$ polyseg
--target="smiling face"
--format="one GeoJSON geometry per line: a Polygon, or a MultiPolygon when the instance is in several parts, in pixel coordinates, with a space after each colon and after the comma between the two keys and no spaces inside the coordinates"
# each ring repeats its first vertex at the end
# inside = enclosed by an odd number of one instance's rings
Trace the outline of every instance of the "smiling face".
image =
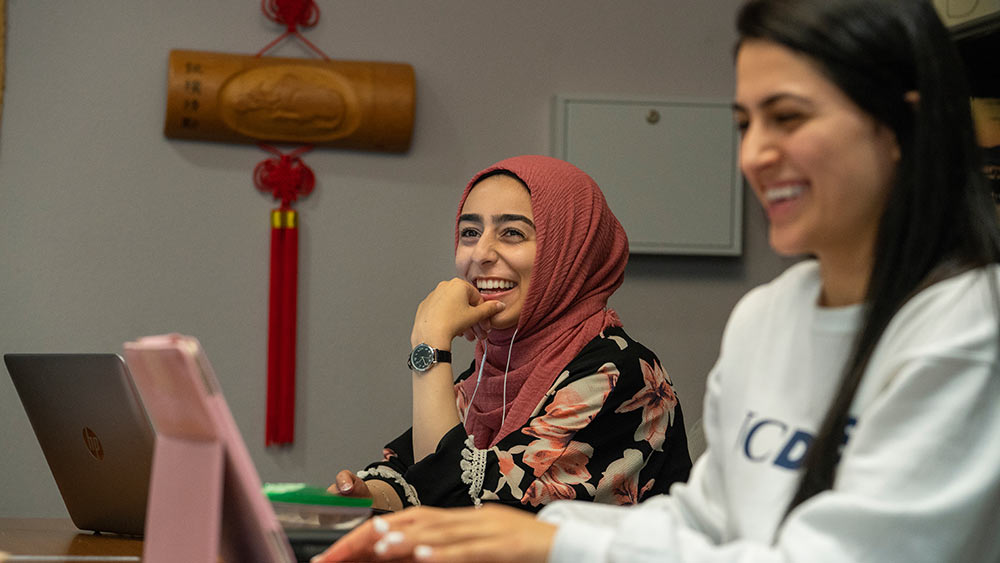
{"type": "Polygon", "coordinates": [[[536,251],[536,236],[529,192],[517,179],[504,175],[494,175],[481,180],[469,193],[463,205],[458,224],[459,238],[455,259],[458,275],[476,287],[484,299],[503,301],[507,308],[491,319],[492,327],[501,329],[514,327],[517,323],[527,294],[536,251]]]}
{"type": "Polygon", "coordinates": [[[815,67],[809,59],[773,42],[747,39],[739,49],[736,66],[735,117],[742,132],[739,166],[770,219],[769,237],[771,246],[781,255],[815,254],[822,264],[841,264],[870,269],[875,238],[900,154],[894,133],[865,113],[815,67]]]}

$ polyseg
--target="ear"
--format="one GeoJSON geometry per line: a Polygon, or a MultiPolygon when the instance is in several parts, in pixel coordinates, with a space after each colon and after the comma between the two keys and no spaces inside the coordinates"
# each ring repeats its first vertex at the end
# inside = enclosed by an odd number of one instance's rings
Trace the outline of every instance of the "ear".
{"type": "MultiPolygon", "coordinates": [[[[915,111],[919,110],[920,94],[917,90],[911,90],[904,93],[904,102],[911,106],[911,110],[915,111]]],[[[899,147],[898,140],[894,139],[892,152],[892,156],[897,163],[901,158],[901,151],[899,147]]]]}
{"type": "Polygon", "coordinates": [[[898,141],[894,137],[893,141],[892,150],[891,154],[894,161],[897,165],[901,159],[902,156],[898,141]]]}

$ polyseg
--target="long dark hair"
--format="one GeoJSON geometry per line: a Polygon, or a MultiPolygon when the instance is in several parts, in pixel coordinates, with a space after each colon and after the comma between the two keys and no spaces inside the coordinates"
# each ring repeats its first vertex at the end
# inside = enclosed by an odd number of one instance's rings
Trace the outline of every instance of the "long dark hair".
{"type": "MultiPolygon", "coordinates": [[[[1000,261],[1000,233],[995,210],[980,169],[980,150],[976,145],[964,72],[956,48],[928,0],[750,0],[742,7],[737,22],[740,40],[755,39],[770,41],[811,58],[821,71],[863,110],[895,132],[901,153],[895,179],[880,221],[861,325],[844,370],[841,386],[806,455],[801,480],[785,515],[814,495],[832,487],[850,407],[872,353],[891,319],[912,296],[930,285],[964,271],[1000,261]]],[[[994,276],[990,276],[995,306],[998,299],[994,276]]]]}

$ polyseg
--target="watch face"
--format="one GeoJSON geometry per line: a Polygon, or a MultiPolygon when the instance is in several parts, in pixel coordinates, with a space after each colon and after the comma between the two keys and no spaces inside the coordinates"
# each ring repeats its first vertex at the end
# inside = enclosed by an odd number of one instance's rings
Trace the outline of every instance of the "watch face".
{"type": "Polygon", "coordinates": [[[411,354],[411,361],[413,368],[419,371],[424,371],[430,368],[434,361],[435,356],[434,351],[428,344],[418,344],[413,350],[411,354]]]}

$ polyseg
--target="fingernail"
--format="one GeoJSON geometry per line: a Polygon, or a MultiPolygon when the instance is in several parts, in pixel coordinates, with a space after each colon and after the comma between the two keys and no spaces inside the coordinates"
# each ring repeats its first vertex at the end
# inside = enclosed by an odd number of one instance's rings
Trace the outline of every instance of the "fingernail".
{"type": "Polygon", "coordinates": [[[345,493],[350,491],[352,487],[350,483],[343,483],[339,484],[339,489],[340,491],[345,493]]]}
{"type": "Polygon", "coordinates": [[[380,534],[384,534],[389,531],[390,527],[388,523],[382,517],[376,516],[372,518],[373,527],[376,532],[380,534]]]}
{"type": "Polygon", "coordinates": [[[378,555],[384,555],[388,549],[388,545],[384,539],[375,543],[374,548],[374,552],[378,555]]]}
{"type": "Polygon", "coordinates": [[[419,545],[414,548],[413,553],[415,559],[426,559],[431,557],[432,553],[432,548],[427,545],[419,545]]]}

